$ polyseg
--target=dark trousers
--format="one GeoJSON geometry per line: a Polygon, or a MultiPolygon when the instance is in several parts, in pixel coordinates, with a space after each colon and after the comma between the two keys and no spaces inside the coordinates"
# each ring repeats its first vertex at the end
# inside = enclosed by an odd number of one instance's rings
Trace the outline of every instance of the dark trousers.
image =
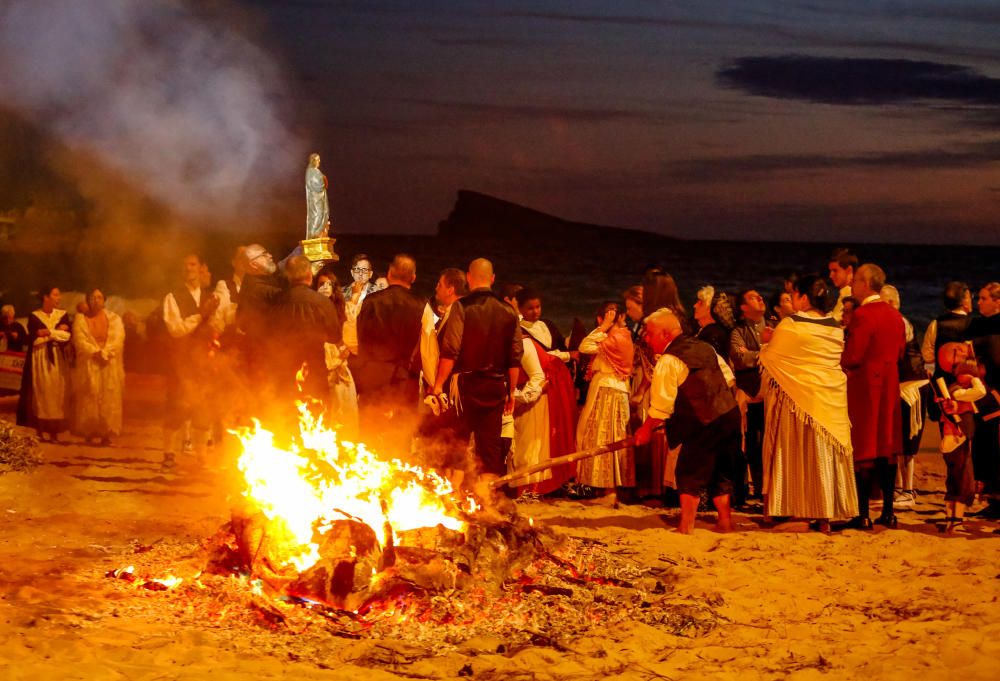
{"type": "Polygon", "coordinates": [[[1000,493],[1000,419],[994,419],[990,421],[983,421],[981,417],[977,415],[975,422],[975,432],[972,441],[972,458],[974,467],[975,479],[983,483],[984,487],[984,492],[992,494],[1000,493]]]}
{"type": "MultiPolygon", "coordinates": [[[[754,495],[760,498],[763,488],[763,464],[762,455],[765,424],[764,402],[747,404],[745,443],[745,456],[750,472],[750,479],[753,485],[754,495]]],[[[739,480],[735,480],[736,484],[742,484],[742,475],[739,480]]]]}
{"type": "Polygon", "coordinates": [[[859,517],[869,518],[871,493],[873,486],[877,483],[883,498],[883,509],[880,517],[888,518],[894,515],[894,496],[897,467],[895,462],[886,457],[879,457],[874,460],[855,462],[855,473],[859,505],[859,517]]]}
{"type": "Polygon", "coordinates": [[[480,472],[501,476],[507,473],[506,456],[501,436],[503,412],[507,395],[506,382],[502,376],[487,376],[470,373],[460,375],[458,379],[460,406],[458,431],[460,436],[467,438],[472,434],[475,442],[475,450],[480,472]]]}
{"type": "Polygon", "coordinates": [[[738,454],[740,447],[740,418],[739,409],[735,409],[717,418],[683,441],[675,472],[678,492],[682,494],[697,496],[706,489],[710,498],[732,493],[733,487],[732,475],[734,457],[738,454]]]}

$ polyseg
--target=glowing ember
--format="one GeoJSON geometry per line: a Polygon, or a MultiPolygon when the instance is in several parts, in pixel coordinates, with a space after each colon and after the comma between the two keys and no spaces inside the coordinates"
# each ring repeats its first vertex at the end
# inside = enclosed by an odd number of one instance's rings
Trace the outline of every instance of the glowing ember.
{"type": "MultiPolygon", "coordinates": [[[[244,449],[239,461],[247,485],[244,494],[270,521],[288,534],[290,549],[286,562],[302,572],[320,560],[319,545],[314,539],[328,530],[334,521],[348,518],[362,522],[372,528],[385,544],[387,540],[386,522],[393,533],[440,525],[452,530],[464,531],[465,525],[450,483],[436,474],[398,460],[382,460],[363,445],[339,440],[335,431],[325,427],[321,418],[314,418],[305,405],[300,403],[300,438],[286,449],[276,447],[272,433],[255,421],[253,427],[235,432],[244,449]]],[[[468,509],[475,509],[475,501],[467,500],[468,509]]]]}

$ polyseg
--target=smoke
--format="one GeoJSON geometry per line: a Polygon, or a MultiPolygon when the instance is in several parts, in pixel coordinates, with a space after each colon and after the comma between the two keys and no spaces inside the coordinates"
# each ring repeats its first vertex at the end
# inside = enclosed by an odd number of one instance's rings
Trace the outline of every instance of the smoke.
{"type": "MultiPolygon", "coordinates": [[[[233,25],[241,20],[228,5],[209,3],[213,14],[196,13],[191,4],[168,0],[12,0],[0,6],[0,103],[45,131],[60,151],[51,161],[63,174],[70,176],[104,219],[137,219],[129,205],[142,205],[147,215],[150,201],[179,221],[216,226],[236,223],[243,229],[269,212],[278,190],[299,182],[306,158],[303,147],[284,123],[280,103],[285,100],[281,75],[274,61],[233,25]]],[[[45,204],[44,190],[35,202],[45,204]]]]}

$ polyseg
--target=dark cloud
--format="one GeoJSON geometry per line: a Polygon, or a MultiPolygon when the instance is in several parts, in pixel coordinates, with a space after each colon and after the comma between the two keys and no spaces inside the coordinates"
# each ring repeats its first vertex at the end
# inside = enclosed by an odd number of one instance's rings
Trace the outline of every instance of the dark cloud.
{"type": "Polygon", "coordinates": [[[554,119],[585,123],[597,123],[620,122],[632,120],[654,123],[662,122],[660,115],[650,112],[618,108],[575,107],[571,106],[518,104],[504,104],[466,101],[453,101],[422,99],[404,99],[402,101],[447,112],[498,120],[509,121],[513,119],[548,120],[554,119]]]}
{"type": "Polygon", "coordinates": [[[741,90],[749,94],[774,98],[801,100],[818,103],[849,105],[885,105],[921,101],[941,101],[990,106],[1000,105],[1000,79],[988,77],[969,67],[937,62],[894,59],[818,57],[793,54],[791,55],[744,57],[731,61],[717,71],[718,82],[724,87],[741,90]]]}
{"type": "Polygon", "coordinates": [[[708,20],[645,16],[641,15],[598,15],[535,11],[509,11],[501,14],[506,17],[589,24],[603,24],[633,26],[644,26],[673,28],[728,29],[734,27],[732,23],[708,20]]]}
{"type": "Polygon", "coordinates": [[[953,145],[946,148],[868,153],[848,155],[806,154],[764,154],[717,158],[694,159],[667,163],[665,167],[669,176],[676,180],[694,182],[723,182],[766,174],[786,172],[818,172],[842,169],[912,170],[917,169],[945,170],[979,167],[1000,162],[1000,139],[985,142],[953,145]]]}

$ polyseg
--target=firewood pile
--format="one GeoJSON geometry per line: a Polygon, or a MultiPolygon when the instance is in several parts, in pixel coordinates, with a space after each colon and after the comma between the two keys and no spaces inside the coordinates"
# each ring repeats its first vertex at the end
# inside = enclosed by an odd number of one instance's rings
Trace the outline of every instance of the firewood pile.
{"type": "MultiPolygon", "coordinates": [[[[640,622],[683,636],[705,635],[720,619],[707,604],[675,597],[670,589],[670,569],[644,566],[616,554],[599,541],[562,536],[513,513],[503,517],[494,511],[473,514],[464,533],[437,527],[402,533],[389,545],[381,547],[370,527],[350,520],[336,522],[323,536],[322,559],[301,574],[281,564],[282,538],[268,536],[269,526],[261,517],[237,515],[201,548],[204,572],[163,593],[145,593],[143,597],[182,600],[188,617],[201,613],[214,621],[226,618],[227,626],[320,637],[390,640],[417,647],[430,655],[456,651],[472,639],[496,641],[499,652],[535,645],[570,651],[573,639],[623,623],[640,622]]],[[[126,578],[118,577],[115,584],[123,590],[149,584],[157,569],[164,571],[154,549],[129,558],[138,564],[126,578]]]]}

